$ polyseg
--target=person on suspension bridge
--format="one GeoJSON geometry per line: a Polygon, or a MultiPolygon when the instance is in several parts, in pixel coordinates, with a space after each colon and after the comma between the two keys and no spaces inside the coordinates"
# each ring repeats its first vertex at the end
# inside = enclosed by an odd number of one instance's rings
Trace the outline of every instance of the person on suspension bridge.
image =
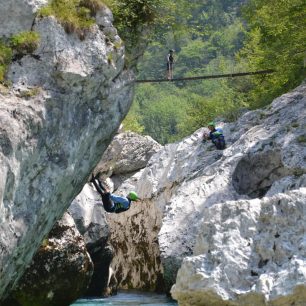
{"type": "Polygon", "coordinates": [[[172,80],[173,78],[173,70],[174,58],[174,54],[173,56],[174,50],[172,49],[170,50],[169,51],[169,52],[167,56],[167,78],[168,80],[172,80]]]}
{"type": "Polygon", "coordinates": [[[107,187],[103,185],[100,179],[99,179],[97,175],[96,177],[92,176],[91,182],[94,184],[95,188],[100,195],[101,195],[103,206],[106,212],[113,213],[120,213],[128,210],[131,206],[131,202],[133,201],[137,201],[139,200],[138,196],[136,192],[132,191],[125,197],[120,196],[112,194],[107,187]]]}
{"type": "Polygon", "coordinates": [[[212,141],[218,150],[224,150],[226,146],[225,140],[222,129],[218,127],[216,129],[216,126],[214,122],[210,122],[208,125],[208,129],[210,130],[209,134],[205,133],[204,133],[203,137],[205,142],[207,140],[212,140],[212,141]]]}

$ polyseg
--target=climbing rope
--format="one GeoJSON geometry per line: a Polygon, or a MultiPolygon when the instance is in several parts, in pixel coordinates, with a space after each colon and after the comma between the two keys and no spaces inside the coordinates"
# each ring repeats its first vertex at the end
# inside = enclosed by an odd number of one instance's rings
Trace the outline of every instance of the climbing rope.
{"type": "Polygon", "coordinates": [[[258,71],[252,72],[244,72],[238,73],[222,74],[212,75],[202,76],[192,77],[180,78],[170,79],[172,80],[164,79],[156,79],[140,80],[136,80],[136,83],[150,83],[169,82],[183,81],[202,80],[207,79],[226,78],[240,77],[243,76],[254,75],[271,74],[275,72],[275,70],[269,69],[267,70],[258,71]]]}

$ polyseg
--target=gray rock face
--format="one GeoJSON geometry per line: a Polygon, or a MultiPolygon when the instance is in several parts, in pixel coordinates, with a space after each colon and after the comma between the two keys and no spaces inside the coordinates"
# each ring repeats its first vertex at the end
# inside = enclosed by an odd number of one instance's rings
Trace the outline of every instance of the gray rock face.
{"type": "MultiPolygon", "coordinates": [[[[88,292],[89,296],[100,296],[112,291],[108,289],[109,271],[110,265],[113,258],[113,248],[106,244],[108,239],[112,234],[109,229],[109,225],[112,221],[119,222],[134,219],[129,217],[135,215],[134,204],[131,209],[132,213],[125,212],[122,219],[118,214],[113,219],[110,214],[107,214],[101,204],[101,197],[92,188],[90,184],[87,184],[79,195],[73,202],[69,209],[77,225],[79,230],[84,237],[90,254],[95,266],[95,271],[91,285],[88,292]]],[[[105,177],[111,176],[111,180],[116,189],[117,182],[122,178],[130,177],[136,171],[145,167],[150,157],[162,147],[150,137],[138,135],[130,132],[116,135],[95,170],[95,173],[99,172],[105,177]]],[[[156,255],[154,252],[158,251],[155,240],[142,246],[142,253],[146,252],[146,257],[148,261],[147,268],[143,268],[143,275],[146,270],[149,274],[142,287],[152,288],[152,279],[156,280],[155,269],[149,268],[151,254],[154,253],[154,262],[156,255]]],[[[121,275],[116,269],[123,270],[115,262],[112,266],[117,278],[119,274],[119,287],[121,282],[124,278],[126,285],[128,282],[126,275],[121,275]]],[[[125,236],[125,232],[136,230],[125,223],[124,230],[120,232],[120,237],[125,236]]],[[[151,228],[151,225],[145,227],[140,231],[145,232],[151,228]]],[[[117,253],[125,251],[120,249],[120,246],[116,246],[117,253]]],[[[133,280],[133,272],[131,271],[128,278],[133,280]]],[[[138,237],[140,229],[135,232],[138,237]]],[[[152,221],[148,219],[150,225],[152,221]]],[[[156,238],[156,234],[151,236],[156,238]]],[[[137,203],[135,206],[137,212],[137,203]]],[[[159,264],[155,262],[154,266],[159,264]]],[[[123,287],[127,288],[127,285],[123,287]]]]}
{"type": "Polygon", "coordinates": [[[155,251],[151,251],[150,263],[161,261],[162,265],[151,266],[150,274],[162,272],[168,289],[176,282],[176,286],[172,290],[172,294],[183,305],[266,305],[287,305],[285,301],[295,302],[299,305],[306,304],[303,285],[306,281],[303,268],[306,263],[302,244],[304,240],[305,224],[304,220],[305,210],[306,148],[305,142],[306,118],[306,84],[277,99],[267,108],[246,113],[234,124],[222,124],[228,145],[225,151],[217,151],[210,142],[202,143],[202,136],[205,129],[201,129],[179,143],[168,145],[154,155],[150,160],[147,167],[122,184],[118,192],[126,193],[129,189],[135,189],[143,200],[125,215],[110,216],[111,242],[114,246],[116,255],[112,263],[118,272],[117,280],[132,279],[132,284],[140,288],[148,277],[147,273],[142,274],[147,265],[146,256],[141,250],[141,246],[153,245],[155,240],[155,251]],[[183,264],[176,281],[177,272],[183,261],[183,264]],[[282,291],[287,296],[282,299],[282,291]],[[294,230],[293,225],[298,222],[294,230]]]}
{"type": "Polygon", "coordinates": [[[86,184],[81,192],[72,203],[68,210],[75,221],[78,229],[83,236],[86,243],[86,247],[94,264],[94,273],[89,287],[86,293],[89,296],[104,296],[109,295],[113,290],[109,288],[110,272],[110,265],[113,258],[113,251],[107,243],[110,234],[109,227],[107,223],[105,211],[102,205],[101,198],[91,187],[90,184],[86,184]]]}
{"type": "Polygon", "coordinates": [[[163,147],[160,145],[149,136],[144,136],[131,132],[127,132],[125,133],[121,133],[115,136],[112,142],[108,148],[103,155],[101,160],[95,170],[95,173],[99,172],[109,177],[116,176],[124,175],[124,176],[133,174],[146,166],[150,158],[154,154],[163,147]]]}
{"type": "MultiPolygon", "coordinates": [[[[27,305],[40,306],[38,305],[51,306],[65,306],[69,305],[85,292],[90,282],[93,271],[93,265],[89,255],[87,252],[83,238],[77,230],[74,222],[71,216],[66,213],[63,218],[54,225],[48,237],[36,253],[30,266],[20,280],[18,286],[12,294],[13,298],[22,306],[27,305]]],[[[13,301],[8,301],[5,305],[10,306],[13,301]]]]}
{"type": "MultiPolygon", "coordinates": [[[[0,298],[10,290],[24,271],[41,242],[57,219],[61,217],[72,201],[81,190],[92,170],[96,165],[128,110],[132,99],[134,74],[130,71],[124,69],[124,47],[120,45],[120,39],[111,25],[112,15],[106,9],[99,12],[99,22],[108,24],[107,33],[103,32],[98,25],[93,26],[82,42],[76,34],[67,35],[61,25],[52,17],[36,20],[33,24],[33,13],[28,13],[28,8],[33,11],[46,1],[32,1],[18,1],[19,7],[14,1],[1,1],[0,21],[8,28],[14,23],[16,27],[12,31],[30,30],[29,23],[41,35],[40,44],[34,55],[26,55],[10,66],[8,76],[13,85],[6,95],[0,94],[0,120],[1,124],[0,137],[0,253],[0,298]],[[22,92],[36,88],[38,93],[22,98],[22,92]],[[9,15],[10,23],[5,22],[9,15]],[[12,9],[14,13],[7,13],[12,9]]],[[[6,35],[12,30],[6,30],[0,35],[6,35]]]]}
{"type": "Polygon", "coordinates": [[[101,203],[101,198],[98,193],[93,190],[89,184],[86,184],[83,189],[81,193],[76,197],[70,206],[68,210],[75,222],[79,231],[84,238],[86,244],[88,248],[93,248],[101,244],[105,245],[109,235],[110,231],[106,219],[105,211],[101,203]]]}
{"type": "Polygon", "coordinates": [[[23,31],[28,31],[31,27],[34,21],[36,11],[41,7],[47,4],[49,0],[13,0],[15,1],[10,0],[6,1],[7,0],[1,0],[0,3],[1,10],[0,17],[1,28],[0,31],[0,37],[5,36],[9,36],[17,33],[23,31]]]}

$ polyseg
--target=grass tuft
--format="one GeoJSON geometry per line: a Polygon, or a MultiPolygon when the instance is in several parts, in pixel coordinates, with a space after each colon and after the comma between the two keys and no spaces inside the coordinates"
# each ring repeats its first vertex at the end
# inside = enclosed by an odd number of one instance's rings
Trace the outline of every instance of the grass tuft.
{"type": "Polygon", "coordinates": [[[103,2],[100,0],[81,0],[80,5],[90,10],[91,14],[91,16],[95,16],[98,11],[104,6],[104,2],[103,2]]]}
{"type": "Polygon", "coordinates": [[[12,49],[5,44],[1,41],[0,42],[0,82],[2,82],[4,81],[8,66],[11,62],[12,58],[12,49]]]}
{"type": "Polygon", "coordinates": [[[17,96],[21,98],[28,99],[36,96],[41,92],[41,88],[39,87],[33,87],[35,88],[28,89],[20,92],[17,96]]]}
{"type": "Polygon", "coordinates": [[[306,143],[306,134],[304,135],[302,135],[297,138],[297,141],[300,143],[306,143]]]}
{"type": "Polygon", "coordinates": [[[39,44],[40,38],[39,34],[37,32],[31,31],[27,31],[25,32],[21,32],[11,37],[11,46],[14,51],[19,55],[24,55],[33,53],[37,48],[39,44]]]}
{"type": "Polygon", "coordinates": [[[97,0],[52,0],[47,6],[40,9],[38,14],[42,17],[53,16],[61,23],[67,33],[77,33],[80,39],[85,39],[85,33],[91,26],[95,24],[95,19],[91,16],[94,16],[96,12],[103,3],[97,0]]]}

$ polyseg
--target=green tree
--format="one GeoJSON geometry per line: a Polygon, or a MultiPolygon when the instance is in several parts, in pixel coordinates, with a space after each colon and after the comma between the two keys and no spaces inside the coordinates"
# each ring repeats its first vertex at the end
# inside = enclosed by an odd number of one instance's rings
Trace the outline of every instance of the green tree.
{"type": "Polygon", "coordinates": [[[251,0],[245,9],[244,14],[249,26],[248,40],[239,56],[242,60],[246,62],[249,68],[253,70],[271,68],[277,71],[273,74],[266,77],[257,77],[253,79],[253,89],[249,92],[251,105],[255,108],[270,103],[272,99],[300,84],[305,77],[305,70],[304,61],[306,57],[306,2],[303,0],[272,0],[268,1],[260,0],[251,0]]]}

